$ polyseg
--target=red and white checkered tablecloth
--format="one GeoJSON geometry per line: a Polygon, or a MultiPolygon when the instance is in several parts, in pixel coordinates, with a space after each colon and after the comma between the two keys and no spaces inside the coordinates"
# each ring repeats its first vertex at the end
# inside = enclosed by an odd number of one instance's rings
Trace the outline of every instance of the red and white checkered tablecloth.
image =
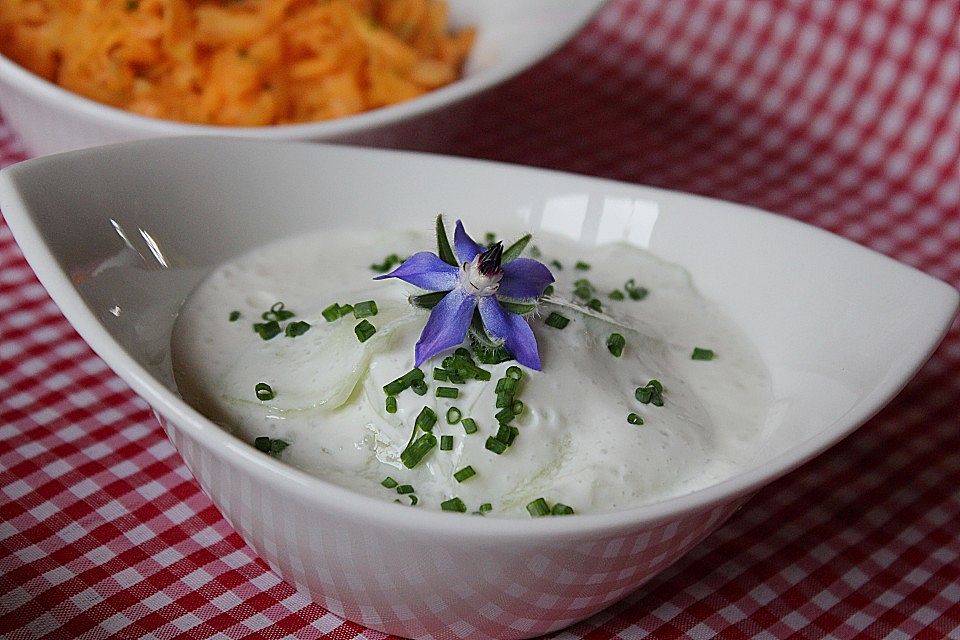
{"type": "MultiPolygon", "coordinates": [[[[455,153],[583,173],[694,192],[751,204],[826,228],[958,286],[960,281],[960,5],[957,0],[613,0],[578,37],[535,69],[479,98],[478,121],[456,141],[455,153]]],[[[383,634],[341,620],[294,591],[248,548],[200,490],[146,406],[97,358],[64,320],[24,261],[5,224],[0,221],[0,634],[8,638],[384,638],[383,634]]],[[[944,343],[911,384],[880,414],[837,447],[760,492],[720,530],[674,566],[616,606],[555,636],[563,639],[665,637],[960,637],[960,324],[955,324],[944,343]]],[[[25,158],[15,135],[0,125],[0,164],[25,158]]]]}

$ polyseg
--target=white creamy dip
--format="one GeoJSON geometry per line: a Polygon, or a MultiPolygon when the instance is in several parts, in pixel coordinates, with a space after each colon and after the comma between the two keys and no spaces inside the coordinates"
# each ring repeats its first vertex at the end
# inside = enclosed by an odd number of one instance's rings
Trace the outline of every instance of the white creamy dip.
{"type": "Polygon", "coordinates": [[[413,368],[414,346],[430,312],[410,306],[407,296],[425,292],[398,280],[373,281],[370,266],[391,252],[403,256],[436,248],[433,237],[424,233],[389,234],[325,232],[285,240],[256,250],[215,270],[192,294],[182,308],[173,335],[173,367],[182,396],[206,415],[249,443],[264,435],[290,443],[279,455],[282,460],[319,477],[381,499],[411,504],[410,498],[380,484],[387,476],[413,488],[418,508],[439,509],[442,502],[458,496],[471,512],[485,502],[493,505],[489,515],[527,516],[526,505],[538,498],[571,506],[577,513],[609,511],[659,500],[701,488],[733,475],[757,452],[760,426],[769,406],[769,383],[765,367],[741,333],[696,292],[685,271],[632,246],[616,244],[587,249],[539,234],[533,241],[557,280],[552,302],[546,301],[530,322],[539,346],[543,371],[524,369],[518,396],[525,408],[512,422],[520,434],[501,456],[485,448],[486,439],[497,432],[495,384],[515,362],[479,366],[491,373],[491,381],[469,380],[460,386],[433,380],[432,371],[441,365],[443,354],[421,365],[429,391],[421,396],[408,389],[397,396],[397,413],[386,412],[383,386],[413,368]],[[398,457],[410,439],[416,417],[426,405],[439,417],[432,433],[453,435],[452,450],[433,449],[411,470],[398,457]],[[277,301],[312,327],[303,335],[262,340],[251,327],[277,301]],[[368,319],[378,331],[362,344],[353,331],[359,321],[350,315],[329,323],[320,312],[333,303],[351,303],[374,299],[380,312],[368,319]],[[604,313],[584,312],[572,283],[586,277],[595,288],[604,313]],[[607,294],[631,278],[650,292],[643,300],[611,300],[607,294]],[[655,378],[663,384],[663,407],[640,403],[634,391],[655,378]],[[447,410],[453,405],[477,423],[478,432],[468,435],[461,424],[447,424],[447,410]],[[623,356],[614,358],[605,344],[613,331],[625,336],[623,356]],[[552,310],[571,320],[563,330],[544,324],[552,310]],[[437,386],[455,386],[460,390],[457,399],[436,398],[437,386]],[[690,359],[694,347],[712,349],[717,357],[709,361],[690,359]],[[261,402],[254,389],[261,382],[269,384],[276,397],[261,402]],[[459,483],[453,474],[469,464],[477,474],[459,483]],[[641,426],[627,422],[630,412],[643,418],[641,426]],[[573,268],[577,260],[591,265],[588,271],[573,268]]]}

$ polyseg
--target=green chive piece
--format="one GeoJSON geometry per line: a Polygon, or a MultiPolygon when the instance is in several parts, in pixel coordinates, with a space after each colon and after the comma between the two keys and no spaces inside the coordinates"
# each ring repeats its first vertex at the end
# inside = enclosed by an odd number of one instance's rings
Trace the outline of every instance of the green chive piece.
{"type": "Polygon", "coordinates": [[[598,312],[602,312],[602,304],[600,300],[596,298],[592,298],[587,302],[586,306],[591,309],[598,312]]]}
{"type": "Polygon", "coordinates": [[[378,273],[386,273],[394,266],[404,261],[396,254],[391,254],[386,256],[381,264],[371,264],[370,269],[378,273]]]}
{"type": "Polygon", "coordinates": [[[255,438],[254,443],[255,448],[265,453],[269,452],[270,448],[271,438],[267,436],[261,436],[255,438]]]}
{"type": "Polygon", "coordinates": [[[504,391],[497,394],[497,398],[495,406],[497,408],[507,408],[511,406],[513,402],[514,398],[513,394],[509,392],[504,391]]]}
{"type": "Polygon", "coordinates": [[[592,266],[590,264],[582,261],[577,261],[575,264],[575,269],[583,271],[589,270],[592,266]]]}
{"type": "Polygon", "coordinates": [[[361,319],[367,317],[376,316],[378,312],[376,302],[372,300],[355,303],[353,306],[353,313],[356,319],[361,319]]]}
{"type": "Polygon", "coordinates": [[[467,465],[453,474],[454,479],[459,483],[461,483],[470,478],[476,475],[476,472],[471,465],[467,465]]]}
{"type": "Polygon", "coordinates": [[[543,497],[541,497],[529,503],[526,508],[532,517],[540,517],[550,515],[551,511],[549,506],[543,497]]]}
{"type": "Polygon", "coordinates": [[[538,246],[532,244],[529,249],[529,253],[532,257],[537,258],[541,257],[542,253],[538,246]]]}
{"type": "Polygon", "coordinates": [[[452,435],[442,435],[440,439],[440,444],[439,449],[443,451],[452,451],[454,443],[454,439],[452,435]]]}
{"type": "Polygon", "coordinates": [[[488,437],[485,443],[485,448],[489,450],[498,455],[500,455],[505,452],[508,447],[507,444],[491,436],[492,437],[488,437]]]}
{"type": "Polygon", "coordinates": [[[364,319],[354,327],[354,331],[359,341],[362,343],[366,341],[376,333],[376,327],[367,320],[364,319]]]}
{"type": "Polygon", "coordinates": [[[627,417],[627,422],[633,425],[643,425],[644,422],[641,416],[634,412],[631,412],[627,417]]]}
{"type": "Polygon", "coordinates": [[[391,414],[395,414],[398,409],[397,404],[397,400],[396,396],[391,395],[386,397],[385,404],[385,409],[387,413],[391,414]]]}
{"type": "Polygon", "coordinates": [[[608,297],[613,300],[620,301],[624,300],[625,296],[623,292],[618,289],[611,291],[608,295],[608,297]]]}
{"type": "Polygon", "coordinates": [[[584,299],[589,299],[593,296],[594,288],[591,282],[585,278],[580,278],[574,282],[574,295],[579,298],[584,299]]]}
{"type": "Polygon", "coordinates": [[[425,381],[421,379],[411,384],[410,389],[418,395],[422,396],[426,394],[428,387],[425,381]]]}
{"type": "Polygon", "coordinates": [[[281,439],[273,439],[267,436],[261,436],[256,438],[255,437],[254,445],[259,451],[266,453],[272,457],[279,458],[282,451],[288,447],[289,443],[281,439]]]}
{"type": "Polygon", "coordinates": [[[415,427],[421,430],[428,432],[432,430],[438,419],[434,410],[427,406],[424,406],[418,415],[415,420],[415,427]]]}
{"type": "Polygon", "coordinates": [[[410,500],[410,506],[415,506],[417,505],[419,500],[417,496],[413,494],[409,494],[408,497],[410,500]]]}
{"type": "Polygon", "coordinates": [[[449,511],[465,513],[467,510],[465,503],[458,497],[454,497],[441,503],[440,506],[443,511],[449,511]]]}
{"type": "Polygon", "coordinates": [[[450,382],[450,373],[445,369],[435,367],[433,370],[433,379],[437,381],[450,382]]]}
{"type": "Polygon", "coordinates": [[[519,367],[515,366],[509,366],[504,374],[509,378],[516,380],[520,380],[523,376],[523,372],[519,367]]]}
{"type": "Polygon", "coordinates": [[[557,516],[558,515],[571,515],[575,513],[573,508],[567,505],[560,503],[556,503],[551,510],[551,515],[557,516]]]}
{"type": "Polygon", "coordinates": [[[663,387],[659,381],[654,379],[649,381],[645,387],[638,387],[635,391],[635,396],[637,400],[644,404],[652,404],[659,407],[663,406],[664,402],[662,397],[663,387]]]}
{"type": "Polygon", "coordinates": [[[441,398],[449,398],[454,399],[458,398],[459,394],[459,389],[455,387],[450,387],[438,386],[435,391],[435,396],[441,398]]]}
{"type": "Polygon", "coordinates": [[[229,320],[230,322],[234,322],[241,318],[241,312],[237,310],[235,310],[230,312],[229,316],[229,320]]]}
{"type": "Polygon", "coordinates": [[[713,350],[698,347],[694,347],[691,357],[692,360],[696,360],[709,361],[715,359],[715,354],[713,350]]]}
{"type": "Polygon", "coordinates": [[[310,324],[304,321],[295,321],[286,325],[285,330],[285,336],[290,337],[296,337],[304,334],[311,328],[310,324]]]}
{"type": "Polygon", "coordinates": [[[424,374],[422,370],[418,368],[413,368],[402,376],[392,381],[383,387],[384,392],[388,395],[397,395],[411,386],[415,383],[422,382],[424,378],[424,374]]]}
{"type": "Polygon", "coordinates": [[[462,413],[460,409],[454,406],[449,408],[446,415],[447,423],[451,425],[456,424],[460,422],[462,417],[462,413]]]}
{"type": "Polygon", "coordinates": [[[353,311],[353,305],[348,304],[344,305],[339,305],[338,309],[338,313],[341,318],[350,315],[353,311]]]}
{"type": "Polygon", "coordinates": [[[632,300],[637,301],[644,299],[649,294],[649,290],[646,287],[638,286],[632,278],[624,284],[624,289],[632,300]]]}
{"type": "Polygon", "coordinates": [[[475,433],[478,429],[475,421],[471,418],[463,418],[460,422],[463,427],[466,434],[471,434],[475,433]]]}
{"type": "Polygon", "coordinates": [[[492,508],[492,504],[488,502],[482,504],[478,507],[478,511],[481,513],[491,512],[492,508]]]}
{"type": "Polygon", "coordinates": [[[500,423],[497,433],[494,438],[507,446],[511,446],[519,434],[519,430],[517,427],[504,423],[500,423]]]}
{"type": "Polygon", "coordinates": [[[270,320],[283,321],[292,318],[295,314],[291,311],[284,309],[284,302],[275,302],[268,311],[262,313],[261,318],[265,321],[272,321],[270,320]]]}
{"type": "Polygon", "coordinates": [[[405,485],[400,485],[396,487],[396,492],[402,495],[411,494],[415,492],[414,486],[407,484],[403,484],[405,485]]]}
{"type": "Polygon", "coordinates": [[[255,393],[258,400],[265,401],[272,400],[275,396],[275,392],[269,384],[262,382],[255,384],[255,393]]]}
{"type": "Polygon", "coordinates": [[[437,444],[437,438],[431,433],[425,433],[417,439],[403,450],[400,455],[401,462],[408,468],[414,468],[437,444]]]}
{"type": "Polygon", "coordinates": [[[492,232],[486,232],[485,235],[485,241],[488,246],[494,244],[496,240],[496,234],[492,232]]]}
{"type": "Polygon", "coordinates": [[[436,232],[438,247],[438,256],[445,262],[453,266],[459,266],[457,259],[451,247],[443,221],[442,215],[438,215],[436,219],[436,232]]]}
{"type": "Polygon", "coordinates": [[[510,408],[511,412],[516,416],[521,415],[525,407],[524,403],[519,400],[515,400],[510,408]]]}
{"type": "Polygon", "coordinates": [[[264,340],[269,340],[275,337],[281,333],[281,328],[279,324],[276,320],[272,320],[262,323],[255,323],[253,326],[254,331],[264,340]]]}
{"type": "Polygon", "coordinates": [[[332,322],[340,318],[339,303],[334,303],[324,309],[321,313],[327,322],[332,322]]]}
{"type": "Polygon", "coordinates": [[[397,487],[399,483],[396,480],[389,476],[388,476],[383,480],[381,481],[381,485],[388,489],[392,489],[397,487]]]}
{"type": "Polygon", "coordinates": [[[561,314],[556,312],[551,312],[545,320],[545,325],[558,329],[564,329],[569,324],[570,320],[561,314]]]}
{"type": "Polygon", "coordinates": [[[550,265],[555,267],[556,269],[561,270],[563,269],[562,264],[557,260],[551,260],[550,265]]]}
{"type": "Polygon", "coordinates": [[[501,424],[506,424],[513,420],[515,416],[513,412],[511,407],[505,407],[495,414],[495,419],[501,424]]]}
{"type": "Polygon", "coordinates": [[[607,340],[607,347],[610,353],[615,357],[621,357],[626,343],[625,339],[620,333],[612,333],[607,340]]]}

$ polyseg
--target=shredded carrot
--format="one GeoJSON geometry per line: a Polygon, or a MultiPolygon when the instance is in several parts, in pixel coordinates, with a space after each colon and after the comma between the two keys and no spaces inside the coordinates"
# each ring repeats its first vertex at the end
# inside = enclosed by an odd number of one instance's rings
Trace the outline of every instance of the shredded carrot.
{"type": "Polygon", "coordinates": [[[152,117],[207,124],[253,126],[322,120],[340,117],[414,98],[458,79],[474,39],[474,29],[450,30],[445,3],[438,0],[0,0],[0,52],[40,76],[93,100],[152,117]]]}

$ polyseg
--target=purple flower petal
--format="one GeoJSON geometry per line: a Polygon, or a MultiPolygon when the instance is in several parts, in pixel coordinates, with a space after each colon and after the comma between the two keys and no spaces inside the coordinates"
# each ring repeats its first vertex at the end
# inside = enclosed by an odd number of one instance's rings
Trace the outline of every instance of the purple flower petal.
{"type": "Polygon", "coordinates": [[[454,238],[454,249],[460,264],[467,262],[472,262],[476,256],[487,249],[477,243],[466,233],[461,221],[457,219],[456,224],[454,238]]]}
{"type": "Polygon", "coordinates": [[[504,341],[505,345],[514,355],[517,361],[527,367],[536,370],[541,370],[541,365],[535,337],[530,326],[524,318],[516,314],[506,312],[500,305],[493,296],[479,298],[479,310],[486,330],[492,337],[504,341]]]}
{"type": "Polygon", "coordinates": [[[538,261],[526,258],[518,258],[502,265],[504,273],[497,295],[502,297],[519,300],[529,300],[539,297],[547,286],[555,280],[549,269],[538,261]]]}
{"type": "Polygon", "coordinates": [[[454,288],[434,307],[415,347],[415,366],[419,367],[427,359],[447,349],[461,345],[465,340],[477,301],[476,297],[468,294],[461,288],[454,288]]]}
{"type": "Polygon", "coordinates": [[[416,286],[431,291],[438,291],[451,290],[457,288],[459,283],[459,269],[446,263],[435,254],[428,252],[418,252],[405,261],[391,273],[377,276],[373,279],[398,278],[416,286]]]}

